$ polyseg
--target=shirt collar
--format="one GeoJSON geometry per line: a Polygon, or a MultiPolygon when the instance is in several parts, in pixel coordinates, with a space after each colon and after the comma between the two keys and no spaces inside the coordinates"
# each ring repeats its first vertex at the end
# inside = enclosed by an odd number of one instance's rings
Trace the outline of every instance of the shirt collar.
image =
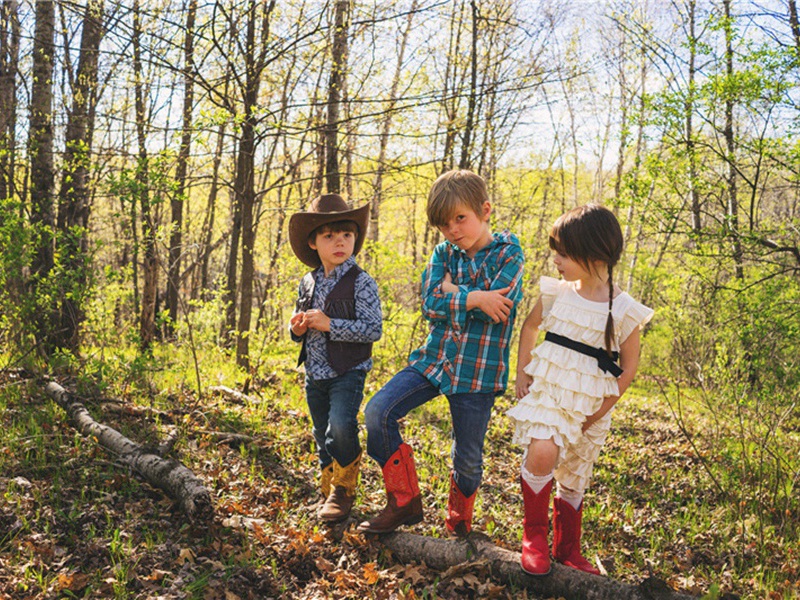
{"type": "Polygon", "coordinates": [[[356,264],[354,256],[350,256],[345,262],[333,269],[329,277],[325,277],[324,266],[317,267],[317,277],[328,280],[332,279],[337,280],[339,279],[356,264]]]}

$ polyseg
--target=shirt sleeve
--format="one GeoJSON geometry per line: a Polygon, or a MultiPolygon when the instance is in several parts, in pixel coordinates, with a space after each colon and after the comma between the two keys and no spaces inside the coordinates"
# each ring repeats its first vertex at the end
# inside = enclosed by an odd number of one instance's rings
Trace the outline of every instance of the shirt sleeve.
{"type": "Polygon", "coordinates": [[[377,284],[371,276],[365,272],[360,272],[355,282],[355,307],[356,319],[331,319],[329,339],[335,341],[366,343],[377,341],[382,336],[382,312],[377,284]]]}
{"type": "MultiPolygon", "coordinates": [[[[507,246],[499,258],[501,265],[491,282],[488,290],[496,290],[511,287],[506,295],[516,306],[522,297],[522,282],[524,271],[524,257],[519,246],[507,246]]],[[[492,318],[477,307],[469,311],[469,316],[487,322],[493,322],[492,318]]],[[[466,286],[458,286],[465,290],[467,294],[471,291],[476,291],[481,288],[470,289],[466,286]]]]}
{"type": "Polygon", "coordinates": [[[422,300],[422,315],[430,322],[443,321],[449,321],[451,326],[455,329],[461,329],[465,323],[467,314],[466,302],[468,291],[461,289],[456,293],[443,293],[441,284],[447,271],[446,263],[448,254],[445,244],[441,244],[435,248],[430,260],[422,276],[421,292],[422,300]]]}

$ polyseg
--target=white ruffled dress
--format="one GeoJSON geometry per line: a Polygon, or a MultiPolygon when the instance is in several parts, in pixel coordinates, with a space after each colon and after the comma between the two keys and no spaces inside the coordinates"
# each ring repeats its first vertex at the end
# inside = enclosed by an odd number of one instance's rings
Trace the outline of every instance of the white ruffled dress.
{"type": "MultiPolygon", "coordinates": [[[[584,491],[591,477],[592,468],[603,446],[610,427],[612,410],[585,432],[581,431],[585,418],[599,410],[605,396],[619,394],[617,379],[599,368],[597,359],[548,341],[543,341],[531,351],[532,360],[524,369],[533,379],[528,394],[506,413],[514,422],[514,441],[527,447],[532,439],[553,439],[561,449],[555,477],[563,485],[577,491],[584,491]]],[[[543,307],[543,316],[540,330],[552,332],[594,347],[605,347],[605,330],[609,303],[588,300],[579,295],[573,283],[549,277],[540,277],[540,289],[543,307]]],[[[618,351],[620,346],[636,328],[643,327],[652,317],[653,311],[624,292],[614,298],[612,310],[615,328],[613,350],[618,351]]]]}

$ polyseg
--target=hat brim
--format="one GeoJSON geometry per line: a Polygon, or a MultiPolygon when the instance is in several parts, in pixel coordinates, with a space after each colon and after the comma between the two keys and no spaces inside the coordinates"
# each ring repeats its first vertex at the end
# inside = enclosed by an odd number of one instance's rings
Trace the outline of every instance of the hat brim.
{"type": "Polygon", "coordinates": [[[369,203],[359,208],[338,212],[300,212],[292,215],[289,222],[289,238],[292,249],[297,258],[309,267],[316,268],[322,264],[317,252],[308,245],[308,238],[311,232],[325,224],[341,221],[352,221],[356,223],[359,229],[358,235],[354,246],[353,255],[357,255],[365,241],[369,219],[369,203]]]}

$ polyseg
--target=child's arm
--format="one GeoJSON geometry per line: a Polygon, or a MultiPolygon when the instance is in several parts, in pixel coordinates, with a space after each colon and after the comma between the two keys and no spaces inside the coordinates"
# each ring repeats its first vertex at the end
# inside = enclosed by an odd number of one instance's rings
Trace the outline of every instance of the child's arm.
{"type": "Polygon", "coordinates": [[[449,271],[442,282],[442,292],[450,294],[457,294],[463,290],[467,292],[466,303],[467,310],[479,309],[482,313],[475,316],[482,316],[495,323],[507,322],[514,304],[513,300],[506,295],[513,289],[509,286],[498,289],[484,290],[471,290],[466,286],[459,286],[453,283],[449,271]]]}
{"type": "Polygon", "coordinates": [[[523,370],[530,361],[532,351],[536,343],[538,335],[538,331],[542,321],[543,305],[541,297],[540,297],[533,308],[524,321],[521,329],[518,350],[516,385],[516,396],[519,400],[527,394],[532,382],[532,377],[523,370]]]}
{"type": "MultiPolygon", "coordinates": [[[[447,302],[454,320],[465,321],[467,311],[472,317],[492,323],[507,322],[513,307],[522,298],[522,281],[524,258],[520,250],[511,249],[503,258],[503,262],[489,285],[489,289],[478,289],[452,283],[452,278],[446,270],[442,272],[439,286],[433,291],[438,293],[447,302]]],[[[423,298],[423,310],[425,310],[425,298],[423,298]]],[[[458,322],[462,327],[464,323],[458,322]]]]}
{"type": "Polygon", "coordinates": [[[446,267],[447,251],[444,245],[439,245],[434,250],[422,276],[421,292],[422,304],[422,314],[428,321],[446,321],[457,318],[453,315],[458,310],[458,305],[454,296],[446,293],[441,287],[448,272],[446,267]]]}
{"type": "Polygon", "coordinates": [[[615,396],[606,396],[599,410],[595,413],[587,418],[583,425],[584,432],[596,422],[609,412],[631,384],[638,368],[640,357],[640,331],[637,326],[631,333],[625,341],[620,346],[620,365],[623,370],[623,372],[618,379],[619,395],[615,396]]]}

